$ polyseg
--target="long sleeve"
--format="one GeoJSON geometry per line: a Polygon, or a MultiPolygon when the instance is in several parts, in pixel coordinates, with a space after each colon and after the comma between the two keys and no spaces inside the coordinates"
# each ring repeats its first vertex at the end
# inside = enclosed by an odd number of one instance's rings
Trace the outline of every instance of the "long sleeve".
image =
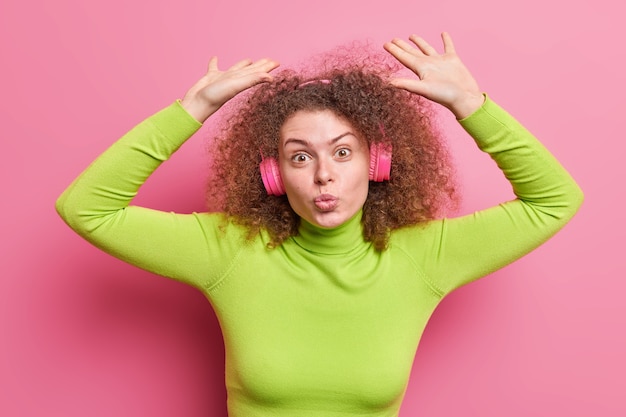
{"type": "Polygon", "coordinates": [[[168,213],[129,205],[139,188],[156,168],[171,155],[202,126],[182,108],[178,101],[170,106],[150,117],[132,129],[93,162],[63,193],[57,201],[56,208],[59,214],[68,225],[81,236],[103,250],[127,262],[156,273],[198,285],[197,278],[208,271],[208,241],[214,241],[212,236],[206,236],[213,230],[205,228],[208,214],[182,214],[168,213]]]}
{"type": "Polygon", "coordinates": [[[583,195],[577,184],[562,166],[535,137],[510,115],[487,97],[483,106],[468,118],[460,120],[460,124],[474,139],[481,150],[488,153],[497,164],[511,184],[517,198],[494,207],[457,218],[434,221],[422,230],[418,238],[410,233],[399,233],[401,245],[419,246],[419,250],[413,251],[432,286],[443,295],[458,287],[490,273],[512,262],[533,250],[550,238],[572,218],[582,203],[583,195]],[[408,243],[408,239],[417,239],[420,241],[408,243]]]}

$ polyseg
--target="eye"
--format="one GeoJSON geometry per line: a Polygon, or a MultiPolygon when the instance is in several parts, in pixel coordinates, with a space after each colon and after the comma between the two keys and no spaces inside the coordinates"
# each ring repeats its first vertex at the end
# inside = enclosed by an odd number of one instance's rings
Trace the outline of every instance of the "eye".
{"type": "Polygon", "coordinates": [[[340,148],[342,149],[338,149],[335,154],[336,154],[337,157],[342,159],[345,158],[349,157],[351,154],[351,150],[346,148],[340,148]]]}
{"type": "Polygon", "coordinates": [[[303,163],[308,161],[311,159],[310,156],[304,153],[298,153],[294,155],[293,155],[291,159],[293,162],[298,163],[303,163]]]}

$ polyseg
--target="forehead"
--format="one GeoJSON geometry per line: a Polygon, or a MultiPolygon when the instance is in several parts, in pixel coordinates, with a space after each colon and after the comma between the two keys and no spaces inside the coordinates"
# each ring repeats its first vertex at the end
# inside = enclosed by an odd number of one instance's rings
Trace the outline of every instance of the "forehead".
{"type": "Polygon", "coordinates": [[[307,141],[318,141],[331,139],[348,132],[353,134],[346,137],[353,137],[357,134],[356,130],[349,121],[330,110],[300,110],[289,117],[282,125],[280,131],[280,135],[281,145],[288,139],[299,139],[307,141]]]}

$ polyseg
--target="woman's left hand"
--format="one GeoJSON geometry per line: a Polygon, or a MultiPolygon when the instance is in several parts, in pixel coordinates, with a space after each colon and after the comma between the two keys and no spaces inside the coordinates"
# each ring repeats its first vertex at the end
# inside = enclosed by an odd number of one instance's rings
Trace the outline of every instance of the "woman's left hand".
{"type": "Polygon", "coordinates": [[[422,38],[415,35],[409,37],[411,44],[398,38],[385,44],[384,48],[405,66],[416,74],[419,79],[407,78],[395,78],[390,82],[395,86],[425,97],[446,107],[454,113],[457,119],[465,118],[478,109],[484,103],[484,97],[474,78],[457,55],[450,35],[444,31],[442,37],[444,48],[444,53],[440,54],[422,38]]]}

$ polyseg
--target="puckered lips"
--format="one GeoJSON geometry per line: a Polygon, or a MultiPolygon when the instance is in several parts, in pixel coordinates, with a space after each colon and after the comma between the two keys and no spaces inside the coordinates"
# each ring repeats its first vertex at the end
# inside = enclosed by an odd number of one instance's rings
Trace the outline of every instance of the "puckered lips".
{"type": "Polygon", "coordinates": [[[334,210],[338,204],[338,198],[333,195],[329,194],[321,194],[314,199],[314,203],[318,210],[325,212],[334,210]]]}

